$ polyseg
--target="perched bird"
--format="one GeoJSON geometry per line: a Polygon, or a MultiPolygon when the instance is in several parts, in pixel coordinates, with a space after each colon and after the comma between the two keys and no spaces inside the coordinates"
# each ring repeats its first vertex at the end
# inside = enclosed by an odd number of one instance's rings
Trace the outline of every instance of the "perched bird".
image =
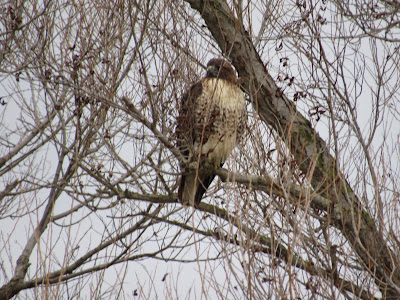
{"type": "Polygon", "coordinates": [[[211,59],[207,65],[207,73],[205,77],[191,87],[189,91],[184,94],[179,111],[176,130],[177,144],[184,157],[188,160],[188,164],[181,165],[182,175],[178,192],[178,198],[185,205],[197,206],[215,176],[213,170],[222,166],[243,135],[247,120],[247,113],[244,95],[238,84],[235,71],[230,63],[222,59],[211,59]]]}

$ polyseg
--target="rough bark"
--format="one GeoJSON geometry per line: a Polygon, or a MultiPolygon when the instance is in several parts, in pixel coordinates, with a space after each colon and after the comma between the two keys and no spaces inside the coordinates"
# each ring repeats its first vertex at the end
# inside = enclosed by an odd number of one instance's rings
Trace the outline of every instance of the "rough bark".
{"type": "Polygon", "coordinates": [[[395,299],[400,298],[400,280],[399,259],[389,247],[383,235],[375,225],[374,221],[363,208],[357,196],[353,191],[338,168],[335,158],[331,155],[325,142],[313,128],[310,122],[296,110],[295,106],[283,93],[270,76],[256,50],[247,31],[225,2],[221,0],[209,1],[186,0],[192,8],[198,11],[201,15],[219,47],[225,56],[230,58],[242,81],[243,88],[251,97],[254,108],[258,113],[263,121],[273,128],[285,142],[298,166],[310,181],[313,188],[330,202],[328,206],[320,206],[321,202],[313,201],[311,205],[315,208],[325,211],[334,226],[342,231],[355,251],[363,262],[366,270],[372,273],[384,298],[395,299]]]}

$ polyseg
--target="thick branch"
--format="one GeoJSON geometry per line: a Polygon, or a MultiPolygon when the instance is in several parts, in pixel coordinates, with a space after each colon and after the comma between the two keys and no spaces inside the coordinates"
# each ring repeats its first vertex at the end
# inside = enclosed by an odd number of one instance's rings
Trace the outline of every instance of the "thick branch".
{"type": "Polygon", "coordinates": [[[362,207],[359,200],[336,166],[336,161],[330,154],[326,144],[315,131],[309,121],[298,112],[296,108],[283,93],[270,76],[256,50],[248,33],[225,2],[221,0],[207,1],[186,0],[192,7],[200,13],[224,55],[230,58],[243,82],[243,87],[253,100],[254,107],[263,121],[276,130],[287,145],[302,172],[306,174],[315,190],[332,202],[332,207],[325,210],[330,214],[333,208],[339,208],[342,212],[340,222],[334,222],[333,225],[342,231],[371,274],[376,278],[376,283],[384,296],[394,298],[400,297],[400,270],[396,267],[400,264],[398,256],[388,247],[382,234],[376,227],[370,216],[362,207]]]}
{"type": "MultiPolygon", "coordinates": [[[[287,183],[284,188],[277,180],[265,175],[261,176],[251,175],[246,175],[229,172],[228,170],[219,167],[215,172],[223,182],[235,182],[246,186],[255,190],[259,190],[281,197],[288,193],[295,199],[296,203],[302,202],[303,199],[308,198],[312,201],[313,207],[326,211],[331,208],[332,202],[328,199],[323,197],[317,193],[313,192],[310,194],[299,186],[293,183],[287,183]]],[[[338,222],[342,218],[340,209],[336,207],[333,211],[332,215],[338,222]]]]}

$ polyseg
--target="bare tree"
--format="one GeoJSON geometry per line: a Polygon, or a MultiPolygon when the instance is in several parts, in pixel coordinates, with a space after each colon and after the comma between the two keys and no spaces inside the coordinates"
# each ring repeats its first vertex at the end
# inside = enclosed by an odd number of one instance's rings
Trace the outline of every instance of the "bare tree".
{"type": "Polygon", "coordinates": [[[0,6],[1,145],[0,150],[0,247],[1,277],[0,298],[133,298],[188,298],[193,295],[208,299],[294,299],[306,297],[310,299],[396,299],[400,298],[399,185],[400,180],[399,39],[399,3],[395,1],[236,1],[213,0],[159,1],[31,1],[10,1],[0,6]],[[223,168],[214,171],[218,176],[200,205],[195,208],[183,208],[176,197],[182,157],[175,143],[176,118],[182,94],[204,74],[204,65],[211,57],[225,57],[236,67],[248,103],[249,121],[244,140],[223,168]],[[181,276],[182,268],[188,265],[195,269],[189,276],[181,276]]]}

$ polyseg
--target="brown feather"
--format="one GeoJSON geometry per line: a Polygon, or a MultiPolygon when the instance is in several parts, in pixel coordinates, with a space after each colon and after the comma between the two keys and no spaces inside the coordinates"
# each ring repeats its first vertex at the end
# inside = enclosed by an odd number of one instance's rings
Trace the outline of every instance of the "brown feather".
{"type": "Polygon", "coordinates": [[[242,135],[247,116],[243,94],[238,87],[234,69],[227,61],[220,59],[212,59],[207,65],[207,74],[205,78],[193,85],[190,89],[182,98],[176,130],[177,139],[177,145],[183,155],[188,161],[188,165],[181,165],[182,176],[178,192],[178,199],[186,205],[198,205],[207,189],[214,179],[213,168],[221,166],[242,135]]]}

